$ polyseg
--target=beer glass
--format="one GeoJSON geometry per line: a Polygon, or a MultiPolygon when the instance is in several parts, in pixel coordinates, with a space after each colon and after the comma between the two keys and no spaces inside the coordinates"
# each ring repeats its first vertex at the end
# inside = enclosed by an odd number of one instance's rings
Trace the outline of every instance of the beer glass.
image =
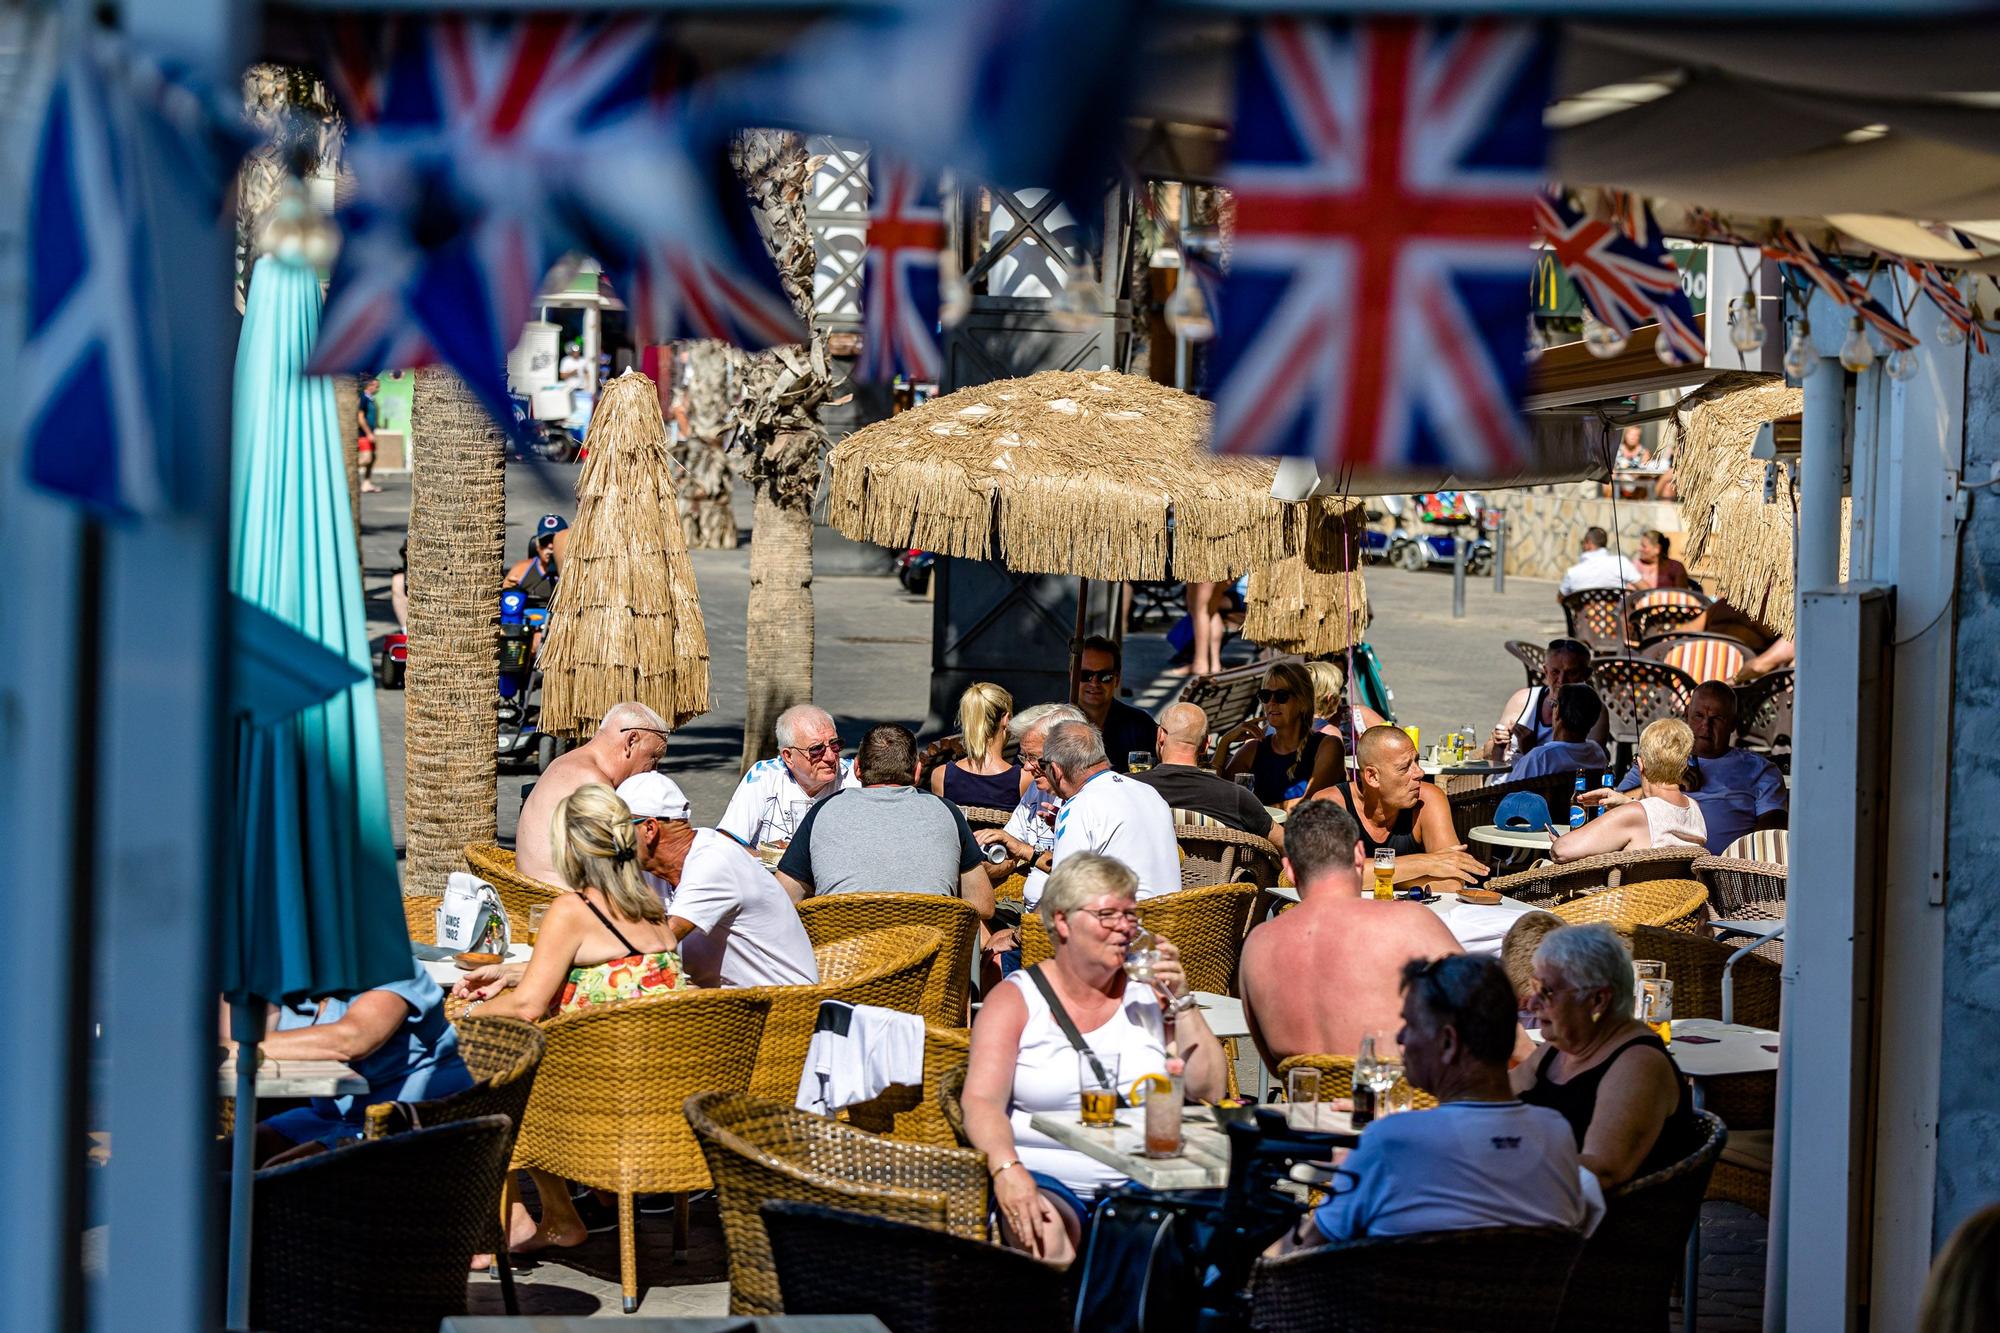
{"type": "Polygon", "coordinates": [[[1390,900],[1394,897],[1395,850],[1384,846],[1374,853],[1374,882],[1373,897],[1378,900],[1390,900]]]}
{"type": "Polygon", "coordinates": [[[1296,1129],[1312,1129],[1316,1127],[1321,1083],[1320,1070],[1302,1066],[1289,1071],[1286,1079],[1287,1125],[1296,1129]]]}
{"type": "Polygon", "coordinates": [[[535,947],[538,943],[539,934],[547,909],[546,904],[537,904],[530,907],[527,925],[528,937],[528,942],[531,948],[535,947]]]}
{"type": "Polygon", "coordinates": [[[1673,1015],[1673,984],[1670,980],[1649,978],[1643,984],[1641,993],[1642,1007],[1640,1018],[1665,1042],[1670,1043],[1672,1039],[1671,1022],[1673,1015]]]}
{"type": "Polygon", "coordinates": [[[1184,1096],[1184,1084],[1182,1076],[1166,1076],[1171,1088],[1162,1087],[1155,1083],[1148,1091],[1144,1104],[1144,1155],[1149,1158],[1169,1158],[1179,1156],[1183,1147],[1182,1124],[1184,1096]]]}
{"type": "Polygon", "coordinates": [[[1078,1063],[1081,1123],[1087,1127],[1108,1128],[1114,1123],[1117,1104],[1119,1056],[1078,1052],[1078,1063]]]}
{"type": "Polygon", "coordinates": [[[1632,965],[1634,976],[1633,1005],[1633,1018],[1644,1019],[1644,995],[1647,981],[1664,979],[1666,974],[1665,962],[1657,960],[1635,960],[1632,965]]]}
{"type": "Polygon", "coordinates": [[[1128,771],[1134,774],[1150,770],[1154,765],[1154,757],[1151,752],[1143,751],[1132,751],[1127,754],[1128,771]]]}

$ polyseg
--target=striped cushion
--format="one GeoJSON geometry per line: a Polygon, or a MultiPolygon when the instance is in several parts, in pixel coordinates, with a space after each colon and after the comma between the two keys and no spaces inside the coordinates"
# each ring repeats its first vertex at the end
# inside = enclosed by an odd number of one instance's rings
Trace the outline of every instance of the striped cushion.
{"type": "Polygon", "coordinates": [[[1716,640],[1694,640],[1672,646],[1663,657],[1665,661],[1690,675],[1698,683],[1713,681],[1731,681],[1746,659],[1744,651],[1738,644],[1716,640]]]}
{"type": "Polygon", "coordinates": [[[1724,857],[1788,866],[1788,831],[1783,829],[1754,831],[1732,842],[1720,853],[1724,857]]]}

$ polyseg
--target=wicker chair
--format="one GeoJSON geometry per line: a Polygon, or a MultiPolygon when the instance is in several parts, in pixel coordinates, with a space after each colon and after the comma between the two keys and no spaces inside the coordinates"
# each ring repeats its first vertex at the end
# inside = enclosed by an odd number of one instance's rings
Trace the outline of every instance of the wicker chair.
{"type": "Polygon", "coordinates": [[[1689,1233],[1697,1221],[1701,1201],[1728,1134],[1721,1120],[1710,1112],[1698,1112],[1699,1138],[1689,1155],[1673,1165],[1608,1191],[1606,1217],[1584,1245],[1563,1297],[1557,1329],[1565,1333],[1599,1333],[1608,1329],[1667,1333],[1670,1294],[1683,1269],[1689,1233]]]}
{"type": "Polygon", "coordinates": [[[435,944],[436,936],[436,912],[443,902],[442,895],[405,895],[402,899],[408,933],[412,943],[435,944]]]}
{"type": "Polygon", "coordinates": [[[1702,1082],[1705,1109],[1717,1115],[1728,1126],[1729,1135],[1707,1187],[1705,1198],[1731,1201],[1769,1217],[1774,1143],[1776,1073],[1764,1072],[1705,1078],[1702,1082]]]}
{"type": "Polygon", "coordinates": [[[768,1199],[787,1199],[856,1211],[975,1240],[986,1239],[989,1185],[984,1154],[967,1150],[884,1139],[783,1103],[740,1093],[705,1093],[689,1098],[684,1109],[713,1174],[728,1253],[732,1315],[784,1313],[768,1236],[758,1209],[768,1199]]]}
{"type": "MultiPolygon", "coordinates": [[[[696,1091],[747,1089],[755,1070],[771,1004],[767,990],[695,990],[617,1002],[557,1016],[542,1025],[548,1046],[515,1150],[517,1163],[618,1194],[621,1280],[626,1314],[637,1311],[638,1297],[633,1201],[637,1193],[682,1193],[711,1186],[709,1170],[681,1108],[696,1091]]],[[[685,1204],[676,1211],[676,1251],[685,1250],[685,1204]]]]}
{"type": "Polygon", "coordinates": [[[472,1256],[489,1246],[514,1127],[502,1116],[488,1116],[358,1144],[256,1172],[253,1190],[254,1227],[251,1245],[251,1327],[285,1333],[432,1333],[443,1320],[466,1313],[467,1270],[472,1256]],[[422,1206],[414,1206],[413,1191],[421,1191],[422,1206]]]}
{"type": "Polygon", "coordinates": [[[1262,837],[1222,825],[1176,822],[1175,835],[1182,854],[1182,887],[1203,887],[1211,885],[1248,882],[1265,889],[1276,884],[1282,872],[1282,854],[1274,844],[1262,837]]]}
{"type": "Polygon", "coordinates": [[[878,1217],[796,1201],[773,1200],[760,1207],[787,1315],[873,1315],[894,1333],[1067,1333],[1075,1294],[1075,1271],[1055,1268],[1006,1247],[878,1217]]]}
{"type": "MultiPolygon", "coordinates": [[[[1632,927],[1629,937],[1633,958],[1662,961],[1673,987],[1674,1017],[1723,1019],[1722,983],[1726,964],[1738,946],[1705,936],[1644,925],[1632,927]]],[[[1779,1025],[1780,999],[1780,968],[1776,963],[1753,954],[1738,960],[1732,969],[1732,1022],[1776,1030],[1779,1025]]]]}
{"type": "Polygon", "coordinates": [[[769,1014],[749,1091],[789,1102],[795,1097],[822,1001],[831,1000],[873,1005],[921,1015],[942,941],[937,929],[904,924],[815,946],[821,981],[816,985],[741,988],[733,993],[757,995],[769,1001],[769,1014]]]}
{"type": "Polygon", "coordinates": [[[922,1087],[893,1086],[874,1099],[848,1107],[843,1114],[848,1123],[872,1133],[905,1142],[926,1143],[944,1147],[966,1147],[960,1101],[969,1059],[969,1029],[926,1026],[922,1087]]]}
{"type": "Polygon", "coordinates": [[[1527,688],[1533,688],[1544,684],[1547,651],[1545,645],[1519,640],[1506,641],[1503,648],[1520,662],[1525,670],[1527,688]]]}
{"type": "Polygon", "coordinates": [[[815,948],[889,927],[916,925],[937,930],[942,942],[928,981],[921,1011],[929,1022],[949,1029],[967,1024],[970,983],[978,946],[979,917],[974,907],[960,899],[936,894],[902,893],[842,893],[808,899],[799,905],[799,916],[815,948]]]}
{"type": "Polygon", "coordinates": [[[989,828],[1003,828],[1012,817],[1013,810],[976,806],[959,806],[960,811],[968,822],[975,830],[989,828]]]}
{"type": "Polygon", "coordinates": [[[1583,894],[1551,906],[1549,910],[1571,925],[1604,923],[1626,934],[1638,926],[1648,926],[1692,936],[1704,930],[1708,897],[1706,888],[1694,880],[1647,880],[1583,894]]]}
{"type": "Polygon", "coordinates": [[[1560,599],[1570,636],[1588,645],[1595,655],[1621,655],[1626,649],[1625,596],[1623,589],[1585,589],[1567,594],[1560,599]]]}
{"type": "Polygon", "coordinates": [[[1564,1290],[1584,1244],[1580,1232],[1555,1228],[1498,1227],[1346,1242],[1258,1262],[1249,1280],[1250,1328],[1256,1333],[1400,1333],[1405,1330],[1478,1330],[1482,1333],[1545,1333],[1555,1325],[1564,1290]]]}
{"type": "Polygon", "coordinates": [[[1775,920],[1785,916],[1788,873],[1787,865],[1722,856],[1700,856],[1692,864],[1692,873],[1710,889],[1711,899],[1719,916],[1735,919],[1748,918],[1775,920]]]}
{"type": "Polygon", "coordinates": [[[1602,854],[1563,864],[1553,864],[1489,880],[1485,887],[1524,902],[1544,906],[1596,890],[1659,879],[1689,879],[1691,863],[1704,852],[1691,844],[1684,847],[1664,847],[1602,854]]]}
{"type": "Polygon", "coordinates": [[[499,896],[511,930],[518,939],[525,939],[530,909],[536,905],[547,906],[568,889],[561,886],[530,879],[518,873],[514,851],[491,844],[468,844],[463,851],[471,873],[493,885],[499,896]]]}
{"type": "Polygon", "coordinates": [[[1592,664],[1591,683],[1606,708],[1611,738],[1620,745],[1635,745],[1643,728],[1659,718],[1681,717],[1695,682],[1687,673],[1666,663],[1635,657],[1600,658],[1592,664]]]}
{"type": "MultiPolygon", "coordinates": [[[[1469,790],[1452,793],[1447,797],[1457,838],[1462,843],[1469,843],[1471,829],[1493,823],[1500,803],[1508,795],[1524,791],[1542,796],[1547,804],[1552,818],[1559,821],[1569,808],[1574,791],[1575,771],[1561,771],[1538,777],[1481,786],[1469,790]]],[[[1606,770],[1597,768],[1582,769],[1587,787],[1596,788],[1606,770]]]]}
{"type": "MultiPolygon", "coordinates": [[[[1327,1053],[1306,1053],[1285,1058],[1276,1070],[1276,1086],[1283,1087],[1290,1072],[1298,1068],[1311,1068],[1320,1071],[1319,1101],[1325,1102],[1352,1097],[1354,1057],[1327,1053]]],[[[1435,1109],[1439,1104],[1433,1095],[1399,1078],[1394,1091],[1408,1092],[1414,1109],[1435,1109]]]]}
{"type": "MultiPolygon", "coordinates": [[[[1186,888],[1140,902],[1137,910],[1143,927],[1170,940],[1180,950],[1190,989],[1217,994],[1234,995],[1241,950],[1259,890],[1249,883],[1186,888]]],[[[1023,968],[1051,959],[1052,943],[1038,913],[1024,914],[1020,932],[1023,968]]]]}
{"type": "Polygon", "coordinates": [[[1792,740],[1795,690],[1794,671],[1787,668],[1766,675],[1740,688],[1737,693],[1739,715],[1738,742],[1743,748],[1763,752],[1789,752],[1792,740]]]}
{"type": "Polygon", "coordinates": [[[1721,635],[1690,633],[1670,633],[1642,644],[1638,656],[1672,665],[1686,673],[1697,683],[1712,681],[1731,682],[1749,657],[1740,641],[1721,635]]]}

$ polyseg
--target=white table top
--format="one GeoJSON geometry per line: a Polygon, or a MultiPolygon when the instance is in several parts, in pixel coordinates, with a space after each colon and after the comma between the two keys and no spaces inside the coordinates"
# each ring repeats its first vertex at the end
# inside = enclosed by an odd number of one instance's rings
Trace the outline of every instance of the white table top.
{"type": "MultiPolygon", "coordinates": [[[[265,1057],[258,1065],[255,1082],[256,1095],[261,1098],[284,1098],[327,1097],[366,1093],[368,1082],[343,1063],[331,1060],[275,1060],[265,1057]]],[[[237,1066],[233,1051],[218,1067],[218,1095],[232,1097],[236,1095],[237,1066]]]]}
{"type": "MultiPolygon", "coordinates": [[[[461,968],[453,958],[438,960],[418,960],[427,973],[448,993],[458,981],[466,975],[467,969],[461,968]]],[[[525,944],[513,944],[509,949],[505,958],[506,963],[524,963],[532,956],[532,947],[525,944]]]]}
{"type": "Polygon", "coordinates": [[[1194,992],[1198,1006],[1212,1033],[1219,1038],[1228,1037],[1247,1037],[1249,1033],[1247,1022],[1244,1018],[1241,999],[1209,992],[1194,992]]]}
{"type": "MultiPolygon", "coordinates": [[[[1219,1189],[1227,1183],[1230,1143],[1207,1107],[1190,1104],[1183,1112],[1183,1154],[1177,1158],[1154,1159],[1143,1156],[1143,1108],[1121,1108],[1113,1127],[1101,1129],[1082,1126],[1075,1112],[1042,1113],[1031,1116],[1031,1127],[1054,1140],[1121,1171],[1148,1189],[1219,1189]]],[[[1335,1135],[1353,1135],[1347,1114],[1323,1103],[1318,1109],[1319,1129],[1335,1135]]]]}
{"type": "MultiPolygon", "coordinates": [[[[1502,939],[1516,917],[1536,909],[1533,905],[1502,897],[1498,904],[1478,904],[1462,902],[1454,891],[1435,889],[1436,901],[1425,904],[1446,923],[1463,948],[1469,952],[1497,953],[1502,939]]],[[[1262,891],[1289,902],[1299,902],[1297,890],[1290,886],[1276,886],[1262,891]]],[[[1372,892],[1364,891],[1360,897],[1373,902],[1372,892]]]]}
{"type": "Polygon", "coordinates": [[[1552,842],[1552,837],[1548,830],[1521,830],[1504,828],[1494,825],[1472,827],[1468,835],[1472,841],[1517,848],[1548,849],[1552,842]]]}
{"type": "Polygon", "coordinates": [[[1670,1047],[1670,1053],[1684,1074],[1694,1078],[1776,1071],[1779,1066],[1779,1034],[1774,1031],[1737,1024],[1724,1024],[1714,1019],[1692,1018],[1671,1022],[1675,1038],[1670,1047]],[[1685,1037],[1713,1038],[1712,1041],[1688,1042],[1685,1037]]]}

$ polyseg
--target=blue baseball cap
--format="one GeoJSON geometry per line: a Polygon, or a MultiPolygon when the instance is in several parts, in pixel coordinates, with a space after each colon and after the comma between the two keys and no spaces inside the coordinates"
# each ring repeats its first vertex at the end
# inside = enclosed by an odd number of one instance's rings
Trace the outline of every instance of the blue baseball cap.
{"type": "Polygon", "coordinates": [[[1499,803],[1495,816],[1495,824],[1502,829],[1525,831],[1541,831],[1547,829],[1550,823],[1549,807],[1542,796],[1533,792],[1516,792],[1508,795],[1499,803]]]}
{"type": "Polygon", "coordinates": [[[536,525],[536,536],[543,536],[553,535],[567,529],[569,525],[566,519],[554,512],[541,516],[536,525]]]}

